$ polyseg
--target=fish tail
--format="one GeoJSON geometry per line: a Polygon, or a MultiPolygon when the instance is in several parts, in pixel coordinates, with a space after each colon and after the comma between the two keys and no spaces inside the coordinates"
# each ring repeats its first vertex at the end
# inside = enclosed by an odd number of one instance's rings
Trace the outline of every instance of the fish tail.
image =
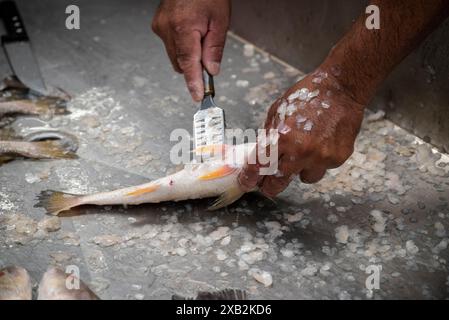
{"type": "Polygon", "coordinates": [[[232,187],[227,190],[217,198],[213,204],[207,209],[211,211],[212,211],[220,209],[227,206],[231,204],[240,198],[245,192],[241,190],[241,188],[237,185],[232,187]]]}
{"type": "Polygon", "coordinates": [[[38,196],[38,201],[34,207],[39,208],[44,208],[48,214],[57,215],[61,212],[65,211],[82,204],[82,201],[83,195],[77,195],[61,192],[50,190],[46,190],[41,192],[38,196]]]}
{"type": "Polygon", "coordinates": [[[72,159],[77,158],[77,154],[72,151],[67,149],[60,143],[56,140],[50,140],[46,141],[30,142],[33,146],[33,152],[29,155],[33,158],[48,159],[72,159]]]}

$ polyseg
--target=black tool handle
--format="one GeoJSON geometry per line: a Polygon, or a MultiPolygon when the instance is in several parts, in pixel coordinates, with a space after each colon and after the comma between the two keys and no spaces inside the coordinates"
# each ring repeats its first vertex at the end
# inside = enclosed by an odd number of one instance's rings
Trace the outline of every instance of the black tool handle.
{"type": "Polygon", "coordinates": [[[212,75],[210,75],[203,67],[203,73],[204,91],[204,96],[208,96],[209,95],[213,97],[215,96],[214,82],[213,79],[212,75]]]}
{"type": "Polygon", "coordinates": [[[0,15],[3,21],[7,34],[2,37],[2,43],[14,42],[25,41],[29,40],[23,21],[20,15],[17,7],[14,1],[2,1],[0,4],[0,15]]]}

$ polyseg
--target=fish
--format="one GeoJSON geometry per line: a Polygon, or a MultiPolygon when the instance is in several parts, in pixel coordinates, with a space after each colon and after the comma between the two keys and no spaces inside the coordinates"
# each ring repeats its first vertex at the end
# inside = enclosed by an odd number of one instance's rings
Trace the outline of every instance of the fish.
{"type": "Polygon", "coordinates": [[[9,157],[20,156],[28,158],[37,159],[73,159],[77,158],[76,153],[69,149],[67,149],[65,145],[57,140],[35,141],[21,141],[5,140],[0,142],[0,155],[9,157]]]}
{"type": "Polygon", "coordinates": [[[62,212],[83,205],[138,205],[144,203],[158,203],[168,201],[178,201],[214,197],[218,197],[208,210],[216,210],[222,208],[238,200],[244,193],[238,181],[238,176],[246,160],[256,147],[255,143],[234,145],[213,145],[200,147],[200,150],[192,151],[198,156],[207,155],[207,161],[186,164],[183,169],[171,175],[141,185],[128,187],[112,191],[80,195],[51,190],[44,190],[38,195],[35,207],[45,209],[48,214],[57,215],[62,212]]]}
{"type": "Polygon", "coordinates": [[[50,267],[44,274],[39,284],[37,300],[100,300],[98,296],[81,280],[74,274],[68,274],[56,267],[50,267]]]}
{"type": "Polygon", "coordinates": [[[66,101],[58,98],[50,97],[44,97],[34,100],[22,99],[14,100],[0,101],[0,118],[6,115],[11,114],[38,115],[65,115],[69,113],[66,107],[66,101]]]}
{"type": "Polygon", "coordinates": [[[4,268],[0,270],[0,300],[32,300],[32,288],[31,279],[28,273],[24,268],[17,266],[10,266],[4,268]]]}
{"type": "Polygon", "coordinates": [[[67,103],[71,100],[71,96],[66,92],[60,88],[50,87],[47,95],[39,94],[28,88],[15,76],[11,76],[3,79],[0,83],[0,116],[11,113],[18,113],[39,115],[51,113],[54,114],[68,114],[67,103]]]}

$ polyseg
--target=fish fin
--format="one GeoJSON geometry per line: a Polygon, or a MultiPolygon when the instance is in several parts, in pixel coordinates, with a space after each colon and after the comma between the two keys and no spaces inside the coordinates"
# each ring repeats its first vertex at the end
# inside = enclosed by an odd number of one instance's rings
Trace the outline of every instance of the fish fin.
{"type": "Polygon", "coordinates": [[[40,193],[38,197],[37,197],[39,201],[33,207],[40,208],[44,208],[48,214],[57,215],[61,212],[68,210],[81,204],[81,199],[84,195],[77,195],[61,192],[50,190],[45,190],[40,193]]]}
{"type": "Polygon", "coordinates": [[[73,152],[64,148],[62,144],[55,140],[47,140],[47,141],[29,142],[33,144],[34,153],[30,154],[31,158],[50,159],[73,159],[77,158],[77,154],[73,152]]]}
{"type": "Polygon", "coordinates": [[[214,292],[198,292],[197,297],[195,298],[184,297],[179,295],[173,295],[171,300],[247,300],[247,294],[245,290],[233,289],[225,289],[220,291],[214,292]]]}
{"type": "Polygon", "coordinates": [[[159,184],[153,184],[155,185],[150,185],[149,187],[138,189],[134,191],[130,192],[125,195],[129,196],[138,196],[144,194],[153,192],[157,190],[160,186],[159,184]]]}
{"type": "Polygon", "coordinates": [[[230,166],[228,165],[224,165],[219,168],[208,172],[198,178],[200,180],[211,180],[221,178],[225,176],[229,175],[233,173],[239,169],[230,166]]]}
{"type": "Polygon", "coordinates": [[[241,190],[242,189],[238,186],[233,186],[218,197],[215,201],[208,209],[210,211],[220,209],[227,206],[231,204],[240,198],[245,192],[241,190]]]}

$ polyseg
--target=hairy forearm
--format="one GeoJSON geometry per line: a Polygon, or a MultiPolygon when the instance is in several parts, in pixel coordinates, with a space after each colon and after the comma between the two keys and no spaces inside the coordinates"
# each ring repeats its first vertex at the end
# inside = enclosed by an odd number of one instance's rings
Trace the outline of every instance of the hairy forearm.
{"type": "Polygon", "coordinates": [[[330,53],[322,66],[326,70],[339,80],[338,82],[354,95],[355,100],[364,105],[371,99],[378,87],[396,65],[415,48],[419,45],[422,40],[449,15],[449,0],[372,0],[371,4],[377,5],[380,10],[380,29],[366,29],[365,22],[367,15],[363,14],[359,17],[350,30],[337,44],[330,53]]]}

